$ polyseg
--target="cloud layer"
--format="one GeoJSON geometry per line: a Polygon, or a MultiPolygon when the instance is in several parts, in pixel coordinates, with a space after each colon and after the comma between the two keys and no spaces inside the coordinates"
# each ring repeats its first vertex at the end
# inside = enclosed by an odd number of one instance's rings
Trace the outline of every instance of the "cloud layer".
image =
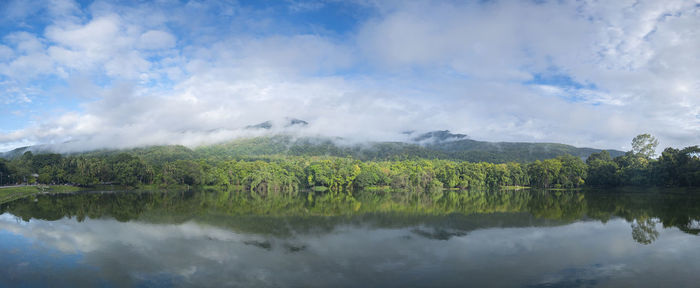
{"type": "Polygon", "coordinates": [[[398,140],[401,131],[447,129],[482,140],[562,142],[582,146],[628,149],[631,137],[647,131],[661,139],[661,146],[688,146],[700,143],[700,36],[700,1],[484,1],[462,2],[434,1],[365,3],[309,2],[256,6],[211,1],[179,3],[149,3],[130,5],[99,1],[83,5],[70,1],[19,1],[0,4],[4,29],[0,30],[0,151],[28,144],[73,142],[73,149],[115,148],[159,144],[183,144],[193,146],[249,135],[243,127],[268,120],[279,121],[289,116],[310,121],[304,133],[362,140],[398,140]]]}

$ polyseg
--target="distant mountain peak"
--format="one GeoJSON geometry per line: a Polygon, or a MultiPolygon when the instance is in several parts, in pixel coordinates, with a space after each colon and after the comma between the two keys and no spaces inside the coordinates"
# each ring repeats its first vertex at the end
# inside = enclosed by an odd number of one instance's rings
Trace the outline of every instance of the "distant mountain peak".
{"type": "Polygon", "coordinates": [[[268,120],[269,121],[267,121],[253,125],[250,125],[246,126],[246,129],[271,129],[273,125],[272,126],[272,122],[268,120]]]}
{"type": "Polygon", "coordinates": [[[282,127],[286,128],[295,127],[303,127],[309,124],[307,121],[295,118],[286,117],[282,123],[278,122],[274,122],[270,120],[253,125],[246,126],[246,129],[264,129],[268,130],[274,127],[278,127],[278,125],[282,124],[282,127]]]}
{"type": "Polygon", "coordinates": [[[286,127],[297,126],[307,126],[309,123],[306,121],[300,119],[292,118],[286,118],[287,122],[288,123],[284,126],[286,127]]]}
{"type": "Polygon", "coordinates": [[[437,131],[432,131],[424,133],[412,138],[413,141],[418,142],[424,142],[435,143],[460,140],[467,138],[467,135],[463,134],[454,134],[447,130],[435,130],[437,131]]]}

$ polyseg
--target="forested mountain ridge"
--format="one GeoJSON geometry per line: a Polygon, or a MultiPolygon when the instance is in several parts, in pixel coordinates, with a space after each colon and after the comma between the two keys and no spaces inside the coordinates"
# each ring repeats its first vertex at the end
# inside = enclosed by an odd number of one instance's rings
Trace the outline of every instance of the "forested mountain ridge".
{"type": "MultiPolygon", "coordinates": [[[[352,157],[359,160],[395,160],[424,158],[453,160],[475,162],[505,163],[510,162],[528,163],[534,161],[554,158],[565,155],[571,155],[584,159],[594,153],[601,152],[601,149],[581,148],[563,144],[551,143],[497,142],[489,142],[467,139],[461,134],[452,134],[447,131],[436,131],[423,134],[414,138],[419,140],[408,142],[386,142],[346,143],[341,139],[322,137],[296,137],[284,134],[264,137],[244,138],[217,144],[202,146],[192,149],[182,146],[174,145],[146,147],[121,150],[104,150],[87,152],[83,154],[106,154],[125,152],[149,157],[166,157],[167,159],[153,159],[157,162],[175,160],[169,158],[188,159],[206,157],[222,159],[231,159],[239,157],[251,157],[268,155],[352,157]],[[169,151],[162,155],[150,155],[155,151],[169,151]]],[[[20,148],[0,154],[1,158],[12,159],[20,156],[27,151],[38,153],[48,153],[52,152],[49,146],[37,146],[20,148]]],[[[625,152],[614,150],[607,150],[613,157],[622,156],[625,152]]]]}
{"type": "MultiPolygon", "coordinates": [[[[601,149],[581,148],[563,144],[550,143],[489,142],[466,139],[447,141],[438,141],[423,143],[391,142],[372,142],[360,144],[340,144],[329,138],[306,137],[296,138],[289,136],[280,135],[276,136],[237,140],[225,143],[200,147],[193,151],[211,156],[223,155],[228,156],[256,156],[278,154],[297,156],[335,156],[344,157],[348,156],[361,160],[390,160],[419,158],[457,160],[475,162],[505,163],[510,162],[528,163],[534,161],[554,158],[565,155],[571,155],[584,159],[594,153],[601,152],[601,149]]],[[[622,156],[626,152],[614,150],[607,150],[613,157],[622,156]]]]}
{"type": "MultiPolygon", "coordinates": [[[[565,155],[571,155],[584,159],[592,154],[603,151],[605,149],[584,148],[580,148],[569,145],[556,143],[538,143],[516,142],[491,142],[479,141],[468,139],[454,141],[442,142],[426,145],[428,149],[439,151],[449,155],[448,159],[455,159],[476,162],[486,162],[497,163],[516,162],[525,163],[534,161],[554,158],[565,155]]],[[[606,150],[614,157],[623,156],[625,152],[617,150],[606,150]]]]}

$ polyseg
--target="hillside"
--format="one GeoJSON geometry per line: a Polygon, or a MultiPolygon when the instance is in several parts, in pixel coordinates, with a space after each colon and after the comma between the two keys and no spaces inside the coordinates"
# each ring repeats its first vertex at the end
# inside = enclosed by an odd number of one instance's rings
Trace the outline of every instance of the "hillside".
{"type": "MultiPolygon", "coordinates": [[[[494,163],[517,162],[523,163],[552,158],[567,154],[583,158],[602,150],[589,148],[579,148],[565,144],[547,143],[489,142],[464,139],[463,135],[455,134],[460,137],[451,137],[447,131],[438,131],[424,134],[417,137],[421,142],[372,142],[360,144],[344,144],[331,138],[315,137],[296,137],[285,135],[239,139],[223,143],[198,147],[194,149],[176,145],[146,147],[123,150],[105,150],[86,152],[91,155],[104,155],[119,152],[129,152],[143,157],[155,163],[159,163],[181,159],[192,159],[205,157],[225,159],[271,155],[312,156],[328,156],[351,157],[362,160],[395,160],[421,158],[458,160],[474,162],[489,162],[494,163]],[[459,140],[442,141],[446,138],[459,140]],[[432,136],[439,137],[431,140],[432,136]]],[[[31,151],[36,154],[52,152],[49,146],[21,147],[1,154],[1,158],[12,159],[22,155],[25,151],[31,151]]],[[[624,151],[608,150],[612,157],[624,155],[624,151]]]]}
{"type": "MultiPolygon", "coordinates": [[[[337,156],[344,157],[349,156],[362,160],[392,160],[418,158],[459,160],[474,162],[489,162],[494,163],[517,162],[525,163],[540,160],[548,159],[567,154],[583,158],[593,153],[600,152],[602,149],[580,148],[564,144],[546,143],[488,142],[465,139],[450,141],[436,141],[423,144],[400,142],[375,142],[360,144],[338,144],[330,138],[294,138],[290,136],[278,136],[236,140],[230,142],[196,148],[194,152],[203,156],[223,157],[260,156],[277,154],[299,156],[337,156]]],[[[624,151],[608,150],[612,157],[624,155],[624,151]]]]}

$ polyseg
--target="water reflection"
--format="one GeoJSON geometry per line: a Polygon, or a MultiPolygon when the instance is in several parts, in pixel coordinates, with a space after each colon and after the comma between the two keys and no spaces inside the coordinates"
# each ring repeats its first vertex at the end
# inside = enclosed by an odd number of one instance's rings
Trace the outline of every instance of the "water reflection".
{"type": "Polygon", "coordinates": [[[0,213],[8,212],[26,221],[37,219],[53,221],[68,217],[81,221],[106,217],[123,222],[135,220],[154,223],[182,223],[190,220],[237,231],[261,234],[284,235],[312,230],[330,231],[339,223],[370,223],[382,227],[403,227],[421,225],[432,226],[435,231],[416,230],[419,234],[439,238],[448,238],[452,235],[463,235],[472,230],[493,227],[514,227],[560,225],[588,219],[598,220],[604,223],[618,217],[630,222],[632,238],[643,244],[653,243],[659,236],[656,226],[658,222],[664,227],[676,227],[687,233],[697,235],[700,231],[700,193],[622,193],[618,191],[569,192],[525,191],[444,191],[440,196],[404,193],[388,193],[368,191],[351,196],[342,194],[313,194],[306,197],[281,197],[262,199],[249,198],[243,191],[227,191],[211,190],[183,192],[102,192],[67,195],[44,195],[0,204],[0,213]]]}
{"type": "Polygon", "coordinates": [[[437,201],[368,193],[349,198],[316,196],[311,198],[251,201],[231,191],[200,191],[188,193],[99,193],[51,196],[47,195],[3,204],[0,210],[0,258],[0,286],[235,286],[243,287],[266,286],[314,287],[419,286],[581,287],[594,286],[690,286],[700,280],[694,268],[700,259],[700,242],[697,237],[698,199],[689,195],[523,192],[464,192],[459,195],[446,194],[437,201]]]}

